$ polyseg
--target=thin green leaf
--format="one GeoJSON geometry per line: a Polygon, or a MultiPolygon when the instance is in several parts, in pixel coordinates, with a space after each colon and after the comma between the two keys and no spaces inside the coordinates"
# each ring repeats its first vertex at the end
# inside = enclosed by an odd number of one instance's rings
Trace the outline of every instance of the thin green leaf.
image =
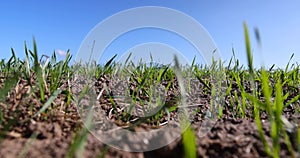
{"type": "Polygon", "coordinates": [[[189,126],[184,132],[182,138],[183,136],[182,140],[184,148],[184,157],[187,158],[196,158],[197,156],[196,140],[195,135],[191,127],[189,126]]]}
{"type": "Polygon", "coordinates": [[[57,95],[61,93],[61,90],[59,89],[57,89],[50,97],[47,101],[42,107],[33,117],[35,117],[40,114],[44,112],[52,103],[55,99],[56,99],[57,95]]]}

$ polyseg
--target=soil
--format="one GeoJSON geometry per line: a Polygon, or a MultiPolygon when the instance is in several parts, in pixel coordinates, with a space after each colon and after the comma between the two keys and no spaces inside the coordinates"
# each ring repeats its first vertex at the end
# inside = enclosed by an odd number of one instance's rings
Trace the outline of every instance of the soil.
{"type": "MultiPolygon", "coordinates": [[[[45,104],[40,101],[38,92],[30,93],[32,88],[28,82],[34,83],[36,80],[28,81],[21,78],[17,84],[0,104],[2,111],[0,129],[0,157],[6,158],[23,157],[67,157],[74,138],[80,136],[84,127],[83,122],[77,111],[78,110],[74,102],[67,104],[67,95],[62,93],[58,95],[46,112],[34,116],[41,108],[45,104]]],[[[205,87],[200,83],[191,83],[193,93],[198,97],[188,97],[187,101],[189,105],[197,105],[198,110],[195,116],[191,118],[191,125],[196,136],[197,150],[198,157],[237,157],[242,158],[267,157],[254,120],[250,117],[252,113],[247,113],[244,119],[239,118],[235,112],[236,107],[231,107],[229,103],[229,98],[224,102],[223,116],[217,120],[210,132],[203,136],[200,134],[200,128],[202,124],[211,99],[210,94],[204,92],[205,87]]],[[[92,133],[88,133],[87,138],[82,157],[116,157],[131,158],[135,157],[139,158],[164,157],[184,157],[184,152],[181,138],[177,139],[169,145],[155,150],[144,152],[127,152],[110,147],[97,139],[92,133]]],[[[104,92],[97,101],[97,105],[105,112],[107,118],[122,127],[129,126],[126,120],[117,121],[117,116],[123,110],[118,105],[119,113],[112,113],[112,108],[108,98],[105,98],[108,92],[104,92]]],[[[96,94],[100,93],[106,82],[110,91],[114,88],[110,77],[104,76],[99,79],[94,81],[96,94]]],[[[289,106],[284,111],[284,116],[290,121],[297,124],[300,118],[293,106],[289,106]]],[[[263,126],[266,137],[268,143],[271,143],[270,130],[269,122],[266,113],[261,113],[263,126]]],[[[140,124],[132,130],[151,130],[158,122],[152,121],[146,123],[140,124]]],[[[282,138],[280,156],[283,157],[292,157],[286,146],[282,138]]],[[[178,85],[174,84],[174,89],[170,88],[170,92],[167,92],[166,100],[169,101],[179,93],[175,90],[178,85]]],[[[176,111],[170,113],[170,121],[176,121],[176,111]]],[[[288,134],[293,140],[297,139],[293,130],[288,134]]],[[[68,84],[67,80],[60,88],[63,90],[68,88],[68,84]]],[[[163,116],[160,120],[159,123],[163,123],[167,121],[167,116],[163,116]]],[[[296,143],[293,144],[295,156],[299,158],[299,153],[296,152],[296,143]]],[[[46,93],[44,98],[49,99],[52,94],[46,93]]],[[[4,79],[0,79],[0,87],[3,87],[4,79]]],[[[237,86],[233,85],[232,95],[235,89],[238,92],[237,86]]],[[[299,90],[289,94],[294,95],[299,94],[299,90]]],[[[150,136],[145,138],[151,141],[152,137],[150,136]]],[[[147,96],[139,96],[142,98],[147,99],[147,96]]],[[[136,117],[129,117],[132,121],[136,117]]],[[[166,131],[166,139],[168,139],[168,134],[166,131]]],[[[129,139],[134,143],[134,138],[129,139]]],[[[144,148],[140,146],[137,148],[144,148]]]]}

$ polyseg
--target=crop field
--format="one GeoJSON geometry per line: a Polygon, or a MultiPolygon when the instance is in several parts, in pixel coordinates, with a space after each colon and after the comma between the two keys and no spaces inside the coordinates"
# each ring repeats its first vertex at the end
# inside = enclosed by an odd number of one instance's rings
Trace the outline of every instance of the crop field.
{"type": "MultiPolygon", "coordinates": [[[[241,157],[299,157],[300,145],[300,63],[287,63],[286,68],[264,67],[254,69],[247,28],[245,25],[245,37],[248,62],[247,66],[241,65],[234,52],[229,64],[225,65],[222,61],[214,61],[211,66],[197,64],[194,59],[190,66],[180,65],[174,56],[175,65],[162,65],[151,63],[135,65],[128,60],[125,66],[115,61],[115,55],[102,66],[92,62],[87,65],[69,63],[73,56],[68,52],[64,60],[58,60],[55,53],[51,56],[39,55],[35,41],[31,50],[25,45],[25,59],[18,58],[13,49],[10,60],[0,60],[0,157],[100,157],[241,157]],[[186,127],[179,129],[180,137],[166,146],[154,150],[142,152],[129,152],[117,149],[98,140],[95,131],[105,131],[109,127],[104,123],[98,123],[104,120],[111,122],[118,127],[130,131],[149,131],[163,128],[169,125],[186,127]],[[207,133],[201,133],[208,117],[213,122],[207,133]],[[188,117],[181,116],[182,112],[189,113],[188,117]]],[[[134,137],[125,137],[129,143],[125,143],[119,140],[118,144],[124,149],[139,151],[143,150],[157,136],[153,135],[146,135],[142,144],[134,137]]],[[[169,141],[176,130],[167,131],[155,142],[169,141]]],[[[117,134],[112,132],[109,139],[117,139],[117,134]]]]}

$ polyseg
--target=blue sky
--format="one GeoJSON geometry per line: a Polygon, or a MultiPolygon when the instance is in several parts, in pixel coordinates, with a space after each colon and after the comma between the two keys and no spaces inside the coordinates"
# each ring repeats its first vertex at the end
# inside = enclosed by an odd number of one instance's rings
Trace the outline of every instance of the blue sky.
{"type": "MultiPolygon", "coordinates": [[[[236,56],[240,59],[242,63],[246,63],[245,49],[243,29],[243,22],[247,21],[250,32],[255,65],[260,65],[263,61],[267,67],[273,64],[282,67],[286,65],[292,53],[296,53],[292,62],[300,61],[300,10],[298,9],[300,5],[300,1],[292,0],[287,2],[282,0],[271,1],[247,0],[242,1],[232,0],[225,0],[221,1],[213,0],[194,0],[190,1],[176,0],[112,0],[108,1],[90,0],[83,1],[75,0],[70,1],[68,0],[60,1],[56,0],[46,1],[38,1],[32,0],[22,1],[11,0],[9,1],[0,1],[0,58],[7,58],[11,55],[10,48],[14,48],[18,56],[24,58],[24,41],[26,41],[29,48],[32,48],[32,37],[35,36],[38,46],[39,54],[46,54],[51,55],[54,50],[61,50],[65,51],[69,49],[75,57],[81,43],[89,32],[100,22],[114,14],[127,9],[144,6],[159,6],[171,8],[185,13],[198,21],[211,35],[218,47],[223,60],[228,61],[232,55],[231,48],[235,49],[236,56]],[[262,51],[258,49],[254,36],[254,26],[259,28],[262,40],[262,51]]],[[[166,39],[172,47],[179,47],[184,48],[185,44],[176,37],[167,33],[162,33],[158,30],[138,30],[128,35],[118,38],[120,43],[123,38],[123,45],[112,44],[105,54],[112,57],[115,53],[122,53],[135,45],[145,42],[164,42],[166,39]],[[148,38],[144,39],[143,33],[148,38]],[[175,39],[177,42],[173,43],[175,39]]]]}

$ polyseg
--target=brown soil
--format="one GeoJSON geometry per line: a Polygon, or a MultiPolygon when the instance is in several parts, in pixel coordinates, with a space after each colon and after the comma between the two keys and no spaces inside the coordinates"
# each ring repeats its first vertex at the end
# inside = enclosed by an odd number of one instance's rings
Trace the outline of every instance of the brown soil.
{"type": "MultiPolygon", "coordinates": [[[[66,94],[59,94],[50,107],[48,108],[46,113],[42,113],[37,116],[33,116],[43,105],[39,99],[39,93],[29,93],[31,88],[26,80],[20,79],[18,83],[5,99],[5,101],[0,102],[0,106],[3,110],[1,115],[3,121],[0,125],[0,157],[6,158],[23,157],[66,157],[75,136],[80,134],[84,126],[73,101],[68,107],[66,101],[66,94]]],[[[188,99],[189,104],[198,104],[199,111],[192,120],[192,127],[197,137],[197,153],[198,157],[240,157],[238,158],[247,157],[268,157],[267,156],[257,130],[255,122],[250,116],[245,119],[235,118],[237,115],[231,111],[236,107],[230,107],[229,100],[227,97],[224,107],[223,118],[219,119],[209,133],[202,137],[199,131],[204,119],[204,115],[209,106],[210,98],[209,94],[198,91],[198,97],[188,99]]],[[[107,146],[99,141],[96,137],[89,133],[87,137],[87,142],[84,148],[83,157],[136,157],[140,158],[145,157],[184,157],[183,145],[180,139],[165,147],[155,150],[142,153],[132,153],[119,150],[107,146]]],[[[98,103],[106,113],[109,118],[116,122],[116,114],[110,114],[112,108],[103,94],[98,103]]],[[[292,106],[284,109],[284,115],[292,122],[299,121],[300,115],[296,113],[292,106]]],[[[271,143],[269,123],[266,115],[262,112],[263,126],[268,143],[271,143]]],[[[103,83],[112,81],[104,77],[95,82],[97,95],[103,87],[103,83]]],[[[281,157],[291,157],[286,145],[281,139],[281,149],[280,153],[281,157]]],[[[169,100],[178,93],[173,89],[167,93],[166,100],[169,100]]],[[[149,130],[153,124],[150,122],[139,126],[145,130],[149,130]]],[[[194,83],[193,86],[199,86],[193,90],[204,89],[203,85],[194,83]]],[[[171,114],[171,119],[175,120],[176,111],[171,114]]],[[[296,146],[293,142],[296,157],[300,156],[296,151],[296,146]]],[[[62,89],[67,89],[67,81],[61,88],[62,89]]],[[[290,137],[294,140],[296,136],[291,133],[290,137]]],[[[2,78],[0,86],[2,88],[4,80],[2,78]]],[[[50,98],[50,94],[46,93],[46,99],[50,98]]],[[[161,122],[166,121],[166,117],[162,117],[161,122]]],[[[121,125],[127,125],[125,121],[121,121],[121,125]]]]}

